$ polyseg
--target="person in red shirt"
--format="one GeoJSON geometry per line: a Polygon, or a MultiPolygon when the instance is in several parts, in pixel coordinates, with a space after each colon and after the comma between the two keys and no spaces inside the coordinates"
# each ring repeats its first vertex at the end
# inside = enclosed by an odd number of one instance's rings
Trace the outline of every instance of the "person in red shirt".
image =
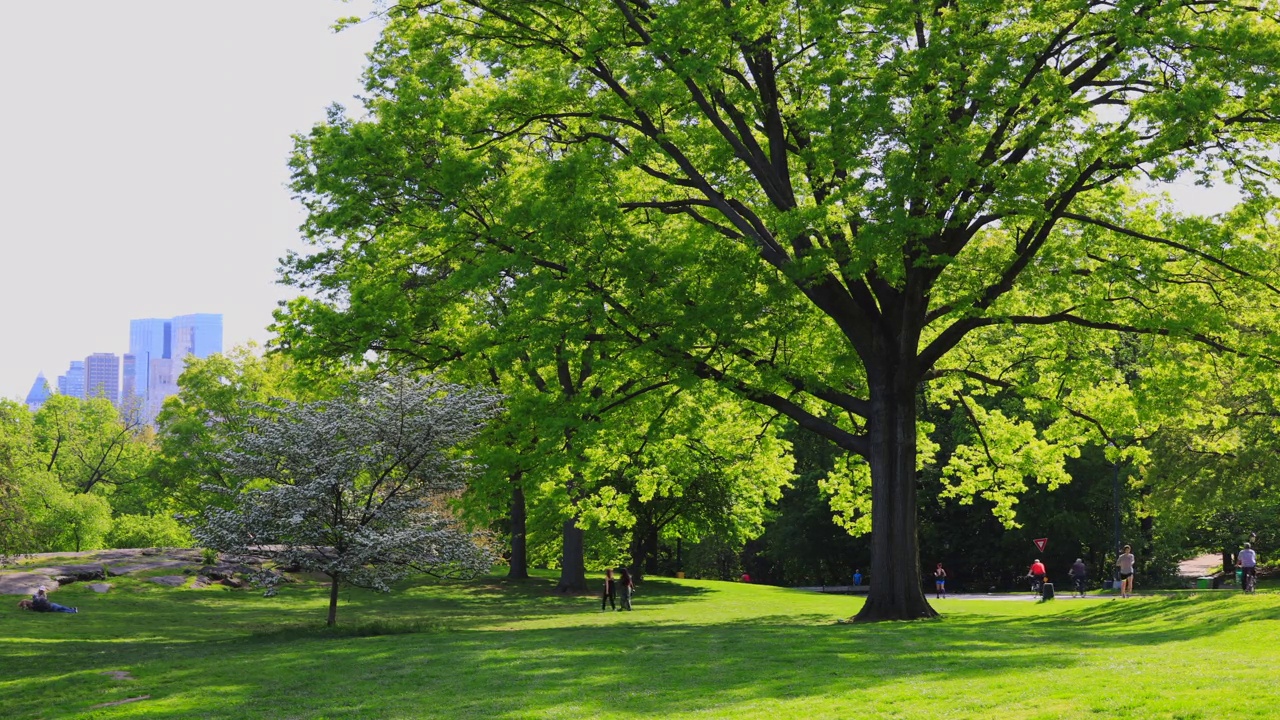
{"type": "Polygon", "coordinates": [[[1036,559],[1031,566],[1028,574],[1035,579],[1035,584],[1043,586],[1047,572],[1044,566],[1039,559],[1036,559]]]}

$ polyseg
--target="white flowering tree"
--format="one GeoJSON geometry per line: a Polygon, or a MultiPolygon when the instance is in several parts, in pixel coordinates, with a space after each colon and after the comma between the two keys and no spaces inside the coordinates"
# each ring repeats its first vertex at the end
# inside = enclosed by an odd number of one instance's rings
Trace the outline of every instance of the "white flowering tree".
{"type": "Polygon", "coordinates": [[[234,555],[258,555],[274,562],[254,578],[272,594],[281,577],[275,568],[292,567],[327,575],[331,580],[328,626],[335,625],[339,586],[343,584],[389,592],[391,584],[413,572],[455,577],[487,572],[494,560],[480,536],[463,528],[448,510],[447,500],[462,490],[473,467],[459,448],[499,412],[500,397],[491,392],[401,374],[351,385],[340,398],[315,402],[282,402],[278,407],[266,406],[236,438],[225,460],[240,482],[236,488],[218,490],[233,495],[232,508],[209,507],[195,537],[206,546],[234,555]]]}

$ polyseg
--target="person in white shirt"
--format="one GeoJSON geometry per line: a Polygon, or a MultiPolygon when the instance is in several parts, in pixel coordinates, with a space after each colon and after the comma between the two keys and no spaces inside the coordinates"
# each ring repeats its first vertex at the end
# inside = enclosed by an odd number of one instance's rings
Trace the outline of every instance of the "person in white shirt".
{"type": "Polygon", "coordinates": [[[1121,598],[1129,598],[1133,592],[1133,581],[1135,557],[1132,553],[1130,545],[1124,545],[1122,553],[1118,558],[1117,563],[1121,579],[1121,598]]]}
{"type": "Polygon", "coordinates": [[[1241,584],[1242,591],[1248,584],[1248,578],[1253,578],[1256,583],[1256,566],[1257,558],[1256,553],[1251,547],[1251,543],[1245,543],[1243,549],[1238,553],[1237,562],[1242,571],[1241,584]]]}

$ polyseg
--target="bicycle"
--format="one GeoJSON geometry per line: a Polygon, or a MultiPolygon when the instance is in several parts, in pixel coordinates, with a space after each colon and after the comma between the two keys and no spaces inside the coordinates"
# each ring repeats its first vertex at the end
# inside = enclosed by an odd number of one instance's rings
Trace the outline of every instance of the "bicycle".
{"type": "Polygon", "coordinates": [[[1041,581],[1037,576],[1027,575],[1025,579],[1029,580],[1031,592],[1033,596],[1041,596],[1043,588],[1041,581]]]}
{"type": "Polygon", "coordinates": [[[1256,575],[1256,569],[1248,568],[1245,568],[1243,573],[1242,582],[1242,588],[1243,592],[1251,594],[1255,592],[1257,578],[1256,575]],[[1249,572],[1250,569],[1254,569],[1254,572],[1249,572]]]}

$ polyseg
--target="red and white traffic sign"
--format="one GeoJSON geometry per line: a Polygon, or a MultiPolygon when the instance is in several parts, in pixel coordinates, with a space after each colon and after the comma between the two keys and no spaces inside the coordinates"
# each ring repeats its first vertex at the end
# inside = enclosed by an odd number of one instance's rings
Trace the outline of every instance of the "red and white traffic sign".
{"type": "Polygon", "coordinates": [[[1047,546],[1048,538],[1040,538],[1038,539],[1034,539],[1033,542],[1040,552],[1044,552],[1047,546]]]}

